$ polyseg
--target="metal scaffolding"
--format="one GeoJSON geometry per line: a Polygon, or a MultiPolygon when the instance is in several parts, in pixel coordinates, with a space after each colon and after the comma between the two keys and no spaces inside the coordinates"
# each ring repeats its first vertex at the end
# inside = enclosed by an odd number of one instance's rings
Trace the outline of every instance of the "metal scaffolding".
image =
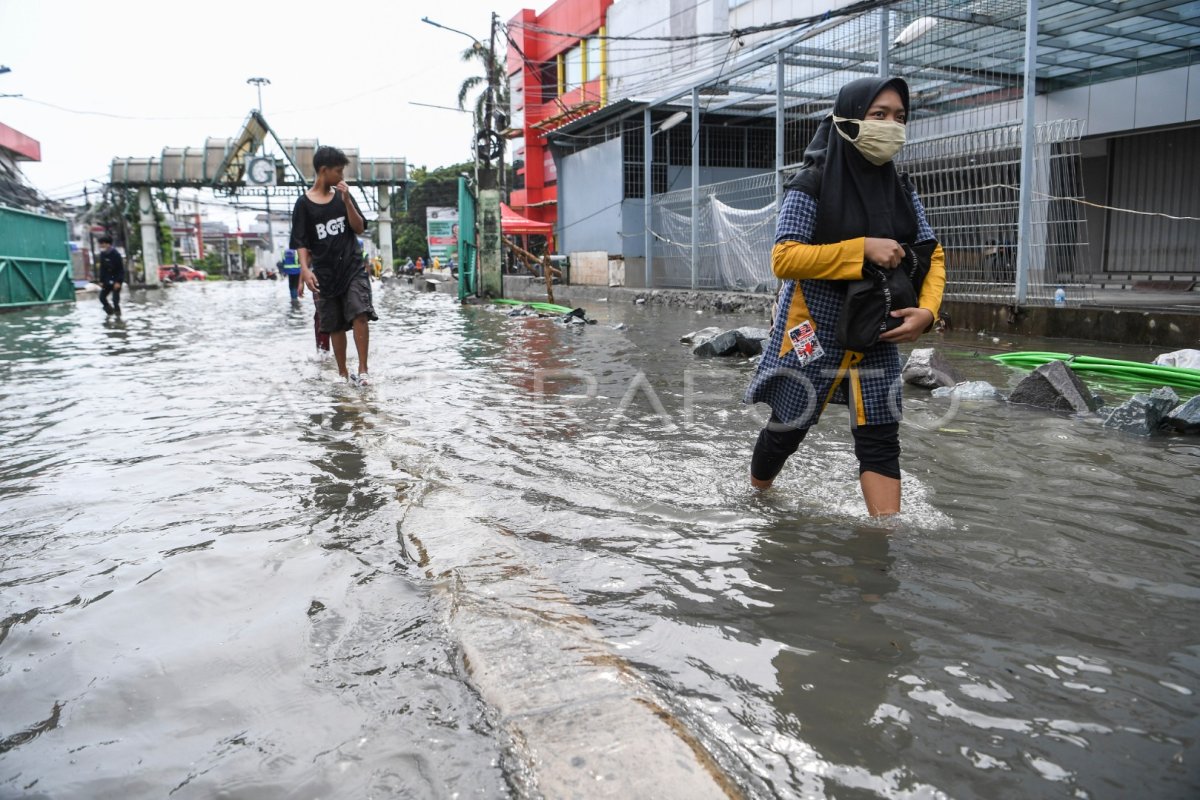
{"type": "Polygon", "coordinates": [[[640,168],[638,196],[653,198],[644,211],[645,285],[700,288],[751,288],[762,283],[774,232],[750,211],[769,212],[781,198],[784,179],[800,162],[803,150],[842,85],[865,75],[890,74],[905,78],[912,89],[908,145],[897,164],[912,176],[947,255],[947,297],[1027,304],[1051,303],[1055,286],[1067,285],[1073,298],[1086,299],[1087,226],[1082,207],[1081,120],[1035,122],[1035,94],[1188,63],[1200,41],[1200,28],[1177,4],[1132,0],[1115,7],[1100,1],[1030,0],[905,0],[853,6],[854,12],[811,20],[783,36],[762,36],[692,84],[667,86],[670,76],[656,77],[657,98],[641,107],[640,152],[630,153],[629,124],[625,128],[626,170],[640,168]],[[698,186],[701,159],[707,164],[763,169],[763,176],[698,186]],[[665,164],[681,164],[685,155],[691,166],[691,187],[667,192],[665,164]],[[654,128],[655,113],[685,109],[691,124],[654,128]],[[744,267],[731,270],[717,251],[740,253],[744,267]],[[718,115],[725,121],[720,127],[704,124],[718,115]]]}

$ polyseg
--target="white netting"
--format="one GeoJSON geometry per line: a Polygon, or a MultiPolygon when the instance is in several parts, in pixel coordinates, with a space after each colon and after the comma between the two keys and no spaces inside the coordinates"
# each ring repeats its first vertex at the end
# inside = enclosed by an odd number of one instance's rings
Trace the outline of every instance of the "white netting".
{"type": "Polygon", "coordinates": [[[776,216],[776,208],[773,202],[759,209],[740,209],[727,205],[714,196],[709,196],[710,221],[715,240],[720,246],[715,248],[717,270],[724,288],[750,290],[761,284],[774,281],[770,260],[770,252],[773,245],[776,216]]]}
{"type": "Polygon", "coordinates": [[[654,285],[663,287],[753,290],[770,290],[776,284],[770,265],[770,253],[774,238],[776,215],[774,174],[769,173],[701,186],[696,201],[696,247],[692,247],[692,192],[686,189],[655,195],[653,199],[652,220],[654,285]]]}

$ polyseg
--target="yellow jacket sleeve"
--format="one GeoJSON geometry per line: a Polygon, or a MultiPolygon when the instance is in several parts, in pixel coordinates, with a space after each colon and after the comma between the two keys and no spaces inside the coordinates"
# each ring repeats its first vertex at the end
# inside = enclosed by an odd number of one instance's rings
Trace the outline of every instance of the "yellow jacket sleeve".
{"type": "Polygon", "coordinates": [[[935,320],[937,319],[943,296],[946,279],[944,252],[940,244],[935,249],[931,257],[930,269],[925,278],[918,303],[919,307],[931,311],[935,320]]]}
{"type": "Polygon", "coordinates": [[[861,237],[832,244],[813,245],[791,240],[779,241],[772,250],[772,269],[777,278],[787,280],[806,280],[811,279],[834,280],[861,280],[864,261],[865,238],[861,237]]]}

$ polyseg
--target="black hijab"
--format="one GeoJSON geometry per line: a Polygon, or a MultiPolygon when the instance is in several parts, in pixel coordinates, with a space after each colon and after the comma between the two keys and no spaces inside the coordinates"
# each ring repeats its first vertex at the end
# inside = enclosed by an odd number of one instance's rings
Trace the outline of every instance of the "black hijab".
{"type": "MultiPolygon", "coordinates": [[[[913,243],[917,234],[917,219],[908,190],[902,182],[892,161],[877,167],[862,156],[854,146],[833,130],[832,116],[827,116],[820,124],[804,155],[801,170],[788,181],[785,188],[803,191],[819,201],[812,244],[826,244],[864,236],[894,239],[902,243],[913,243]]],[[[842,87],[835,102],[832,114],[842,118],[862,120],[878,93],[889,87],[897,91],[907,112],[909,105],[909,91],[906,82],[899,78],[868,77],[853,81],[842,87]]],[[[844,122],[839,125],[851,139],[858,135],[858,126],[852,122],[844,122]]]]}

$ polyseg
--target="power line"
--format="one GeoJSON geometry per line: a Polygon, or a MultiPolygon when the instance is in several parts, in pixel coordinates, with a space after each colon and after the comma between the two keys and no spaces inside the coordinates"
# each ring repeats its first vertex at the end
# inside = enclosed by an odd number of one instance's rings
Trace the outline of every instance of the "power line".
{"type": "Polygon", "coordinates": [[[661,36],[605,35],[553,30],[536,25],[517,22],[511,24],[522,29],[550,36],[566,38],[592,38],[613,41],[695,41],[728,38],[736,40],[751,35],[805,25],[838,17],[856,15],[889,4],[889,0],[861,0],[861,2],[819,14],[743,28],[732,28],[727,31],[717,31],[693,34],[661,36]]]}
{"type": "Polygon", "coordinates": [[[224,116],[142,116],[115,114],[110,112],[74,109],[56,104],[27,97],[19,97],[23,101],[47,107],[67,113],[90,116],[97,116],[115,119],[134,121],[206,121],[239,119],[242,117],[224,116]]]}

